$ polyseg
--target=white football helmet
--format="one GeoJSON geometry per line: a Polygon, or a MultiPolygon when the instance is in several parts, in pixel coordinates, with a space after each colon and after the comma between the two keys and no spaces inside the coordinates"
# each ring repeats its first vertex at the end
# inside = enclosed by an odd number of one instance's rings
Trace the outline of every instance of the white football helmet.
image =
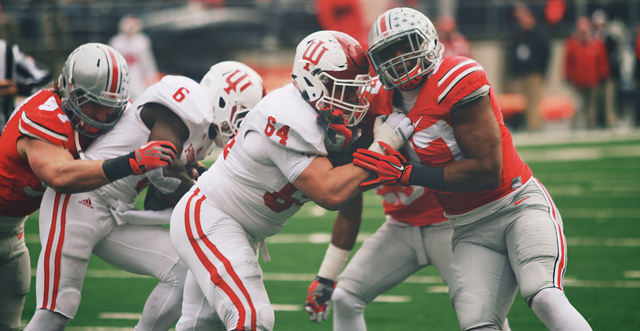
{"type": "Polygon", "coordinates": [[[261,76],[251,68],[244,64],[236,61],[225,61],[216,64],[211,67],[209,71],[205,74],[200,83],[208,97],[213,108],[214,122],[218,129],[218,133],[215,139],[216,144],[220,147],[224,146],[236,133],[243,119],[252,108],[265,96],[266,92],[261,76]]]}
{"type": "Polygon", "coordinates": [[[110,46],[98,43],[88,43],[78,47],[68,56],[58,80],[58,87],[61,93],[62,107],[74,128],[80,133],[89,137],[95,137],[113,128],[121,116],[128,102],[129,96],[129,71],[125,60],[121,54],[110,46]],[[92,103],[98,106],[108,107],[103,111],[107,112],[106,119],[102,121],[87,114],[83,110],[83,106],[88,103],[92,103]]]}
{"type": "Polygon", "coordinates": [[[365,95],[367,89],[372,85],[372,81],[368,74],[369,65],[364,51],[360,44],[352,37],[344,33],[336,31],[318,31],[304,38],[297,46],[292,72],[293,81],[305,100],[309,103],[319,112],[338,110],[343,113],[348,126],[355,126],[363,119],[369,108],[369,103],[365,95]]]}
{"type": "Polygon", "coordinates": [[[433,71],[441,62],[444,48],[438,39],[438,35],[431,21],[423,14],[415,9],[404,7],[389,9],[379,16],[371,28],[369,35],[369,49],[367,54],[373,68],[386,90],[390,90],[397,87],[404,90],[411,90],[421,83],[422,77],[433,71]]]}

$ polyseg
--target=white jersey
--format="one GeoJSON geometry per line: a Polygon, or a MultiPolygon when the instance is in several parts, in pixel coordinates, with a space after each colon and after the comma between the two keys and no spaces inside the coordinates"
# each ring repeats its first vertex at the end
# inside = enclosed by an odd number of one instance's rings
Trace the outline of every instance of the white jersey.
{"type": "MultiPolygon", "coordinates": [[[[171,110],[181,118],[189,130],[189,136],[183,146],[180,160],[187,163],[204,158],[213,142],[208,136],[208,129],[213,120],[213,111],[206,95],[198,83],[189,78],[180,76],[165,76],[161,81],[151,86],[133,103],[128,106],[123,115],[113,129],[96,139],[87,150],[85,154],[88,159],[107,159],[127,154],[149,141],[150,130],[142,121],[140,114],[143,105],[150,103],[158,103],[171,110]]],[[[107,184],[96,190],[99,194],[109,200],[116,200],[130,204],[146,182],[143,175],[132,175],[107,184]]]]}
{"type": "Polygon", "coordinates": [[[235,220],[242,224],[244,228],[256,238],[265,238],[278,232],[289,218],[309,199],[296,189],[292,184],[316,156],[325,156],[327,152],[324,144],[325,130],[316,122],[317,113],[300,95],[299,91],[291,84],[269,93],[250,111],[243,121],[238,133],[228,144],[212,167],[199,178],[196,185],[214,205],[235,220]]]}

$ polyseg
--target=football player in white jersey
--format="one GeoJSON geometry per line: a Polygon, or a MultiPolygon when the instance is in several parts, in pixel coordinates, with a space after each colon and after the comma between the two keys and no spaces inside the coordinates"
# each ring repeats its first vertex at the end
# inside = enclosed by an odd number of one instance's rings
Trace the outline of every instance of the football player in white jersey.
{"type": "MultiPolygon", "coordinates": [[[[371,85],[365,53],[357,41],[344,33],[333,31],[318,31],[304,38],[297,46],[292,72],[293,83],[271,92],[248,113],[235,137],[225,147],[221,157],[198,180],[196,184],[177,204],[171,218],[171,238],[181,258],[189,268],[184,296],[183,313],[176,330],[272,330],[274,326],[274,312],[265,289],[258,260],[258,248],[262,245],[263,260],[268,256],[262,244],[264,239],[279,232],[289,218],[306,202],[311,200],[328,209],[337,209],[359,193],[359,183],[367,179],[369,174],[351,164],[333,167],[327,155],[334,144],[331,137],[337,132],[342,139],[336,139],[340,148],[349,145],[351,129],[364,118],[369,106],[364,94],[371,85]]],[[[403,116],[396,121],[378,122],[373,139],[388,142],[396,148],[404,144],[404,137],[411,135],[411,126],[403,116]]]]}
{"type": "Polygon", "coordinates": [[[205,157],[211,150],[214,140],[218,140],[222,148],[221,132],[239,116],[246,113],[264,94],[262,79],[255,71],[238,62],[228,61],[213,66],[200,83],[184,76],[167,76],[149,88],[127,108],[120,122],[108,133],[98,138],[83,154],[88,159],[100,159],[110,155],[120,155],[149,140],[161,138],[177,146],[182,168],[174,167],[180,179],[166,176],[163,167],[143,175],[125,177],[91,192],[75,194],[61,194],[47,188],[43,198],[39,219],[42,247],[37,270],[37,311],[25,330],[63,330],[69,319],[74,317],[80,304],[82,285],[90,256],[95,254],[107,262],[124,270],[157,278],[159,282],[148,297],[135,330],[167,330],[174,325],[180,314],[183,288],[187,270],[170,243],[169,232],[162,224],[169,224],[171,209],[155,211],[138,210],[133,206],[134,198],[149,181],[160,192],[173,196],[183,194],[194,182],[187,174],[186,169],[205,157]],[[233,113],[222,105],[223,100],[233,108],[233,113]],[[221,114],[228,117],[221,122],[221,114]]]}

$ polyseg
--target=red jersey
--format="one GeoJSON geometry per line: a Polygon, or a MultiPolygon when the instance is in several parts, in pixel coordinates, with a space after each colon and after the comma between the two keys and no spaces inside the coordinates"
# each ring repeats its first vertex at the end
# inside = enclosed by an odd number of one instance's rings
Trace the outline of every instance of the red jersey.
{"type": "MultiPolygon", "coordinates": [[[[429,188],[417,186],[397,186],[383,185],[375,189],[376,193],[381,196],[385,215],[391,216],[394,220],[407,223],[413,226],[423,226],[435,224],[447,221],[443,210],[429,188]]],[[[382,85],[378,79],[374,78],[375,82],[371,91],[371,101],[370,112],[373,116],[367,116],[369,129],[373,128],[373,119],[379,115],[388,115],[392,112],[391,103],[392,93],[381,88],[382,85]]]]}
{"type": "MultiPolygon", "coordinates": [[[[500,198],[526,183],[533,176],[530,168],[522,160],[514,147],[511,135],[504,123],[501,110],[484,70],[476,61],[465,57],[455,56],[444,59],[436,71],[426,78],[422,86],[415,104],[407,115],[414,122],[415,131],[409,141],[411,148],[408,154],[412,162],[419,162],[425,166],[440,167],[466,159],[455,139],[450,111],[460,101],[488,92],[493,110],[501,132],[502,170],[499,187],[495,189],[476,192],[448,192],[432,190],[440,204],[448,214],[456,215],[465,213],[500,198]]],[[[385,104],[389,110],[392,105],[394,91],[384,91],[387,93],[380,93],[378,102],[385,104]]]]}
{"type": "Polygon", "coordinates": [[[566,78],[572,83],[579,87],[586,88],[595,87],[610,76],[609,63],[606,49],[602,40],[596,38],[592,38],[587,41],[581,41],[574,37],[569,37],[566,42],[565,46],[564,67],[564,73],[566,78]]]}
{"type": "Polygon", "coordinates": [[[27,160],[18,154],[16,144],[18,139],[23,136],[44,140],[67,149],[75,157],[77,153],[74,137],[74,130],[68,118],[62,110],[59,96],[49,89],[43,89],[25,100],[12,115],[0,137],[0,215],[13,217],[26,216],[38,209],[45,188],[40,180],[31,170],[27,160]]]}

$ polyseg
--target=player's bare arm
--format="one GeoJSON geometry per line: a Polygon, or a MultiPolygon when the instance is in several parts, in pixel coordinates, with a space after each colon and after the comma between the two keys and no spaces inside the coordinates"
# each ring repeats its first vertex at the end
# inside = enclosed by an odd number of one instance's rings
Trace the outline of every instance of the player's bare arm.
{"type": "Polygon", "coordinates": [[[362,217],[363,201],[362,194],[358,194],[351,199],[339,209],[339,210],[333,225],[331,244],[339,248],[346,250],[352,250],[355,245],[361,222],[362,217]]]}
{"type": "Polygon", "coordinates": [[[377,177],[360,185],[365,188],[381,184],[388,184],[419,185],[443,191],[456,192],[472,192],[498,188],[502,168],[501,141],[500,131],[488,96],[484,96],[459,106],[451,110],[454,134],[465,159],[448,165],[444,167],[437,167],[408,163],[406,158],[384,142],[380,143],[385,154],[370,150],[359,149],[354,155],[354,164],[375,173],[377,177]]]}
{"type": "Polygon", "coordinates": [[[149,103],[144,105],[141,111],[141,117],[146,126],[151,130],[149,138],[149,141],[156,140],[166,140],[171,142],[177,147],[177,155],[181,155],[183,143],[187,140],[189,133],[187,126],[183,122],[173,111],[162,105],[155,103],[149,103]]]}
{"type": "Polygon", "coordinates": [[[363,169],[350,164],[334,168],[328,158],[324,157],[316,157],[294,182],[293,185],[311,199],[321,206],[330,210],[336,210],[340,208],[350,199],[361,192],[358,185],[369,177],[369,173],[363,169]]]}
{"type": "Polygon", "coordinates": [[[305,310],[309,315],[311,321],[322,322],[328,318],[330,310],[330,300],[339,274],[346,263],[355,244],[361,221],[362,209],[363,203],[362,194],[358,194],[346,203],[339,211],[334,222],[331,242],[326,252],[317,275],[309,286],[307,296],[305,303],[305,310]]]}
{"type": "Polygon", "coordinates": [[[447,165],[444,169],[444,190],[449,191],[475,191],[498,188],[502,167],[501,140],[500,131],[488,96],[484,96],[478,99],[452,109],[451,113],[455,137],[465,157],[465,160],[447,165]]]}
{"type": "MultiPolygon", "coordinates": [[[[188,138],[189,134],[188,128],[179,116],[165,106],[155,103],[149,103],[144,105],[141,111],[141,117],[146,126],[151,130],[148,140],[163,140],[170,141],[177,147],[178,151],[176,155],[180,155],[185,142],[188,138]]],[[[195,183],[194,179],[190,176],[186,167],[180,160],[176,160],[173,165],[164,168],[163,176],[166,177],[176,178],[180,180],[180,184],[172,194],[176,199],[188,191],[191,186],[195,183]]],[[[154,185],[162,186],[162,177],[157,181],[148,176],[154,185]]]]}
{"type": "Polygon", "coordinates": [[[32,171],[39,178],[48,186],[60,193],[73,193],[93,190],[107,183],[132,174],[141,174],[152,169],[172,164],[176,155],[174,146],[167,141],[152,141],[142,146],[129,154],[106,160],[85,160],[75,159],[66,149],[51,143],[28,137],[22,137],[17,141],[16,146],[19,154],[26,158],[32,171]]]}
{"type": "Polygon", "coordinates": [[[17,149],[20,154],[27,159],[32,170],[46,185],[61,193],[71,193],[92,190],[101,186],[109,182],[109,180],[105,175],[102,167],[104,160],[75,160],[70,152],[62,147],[56,145],[42,140],[26,137],[21,137],[17,143],[17,149]]]}

